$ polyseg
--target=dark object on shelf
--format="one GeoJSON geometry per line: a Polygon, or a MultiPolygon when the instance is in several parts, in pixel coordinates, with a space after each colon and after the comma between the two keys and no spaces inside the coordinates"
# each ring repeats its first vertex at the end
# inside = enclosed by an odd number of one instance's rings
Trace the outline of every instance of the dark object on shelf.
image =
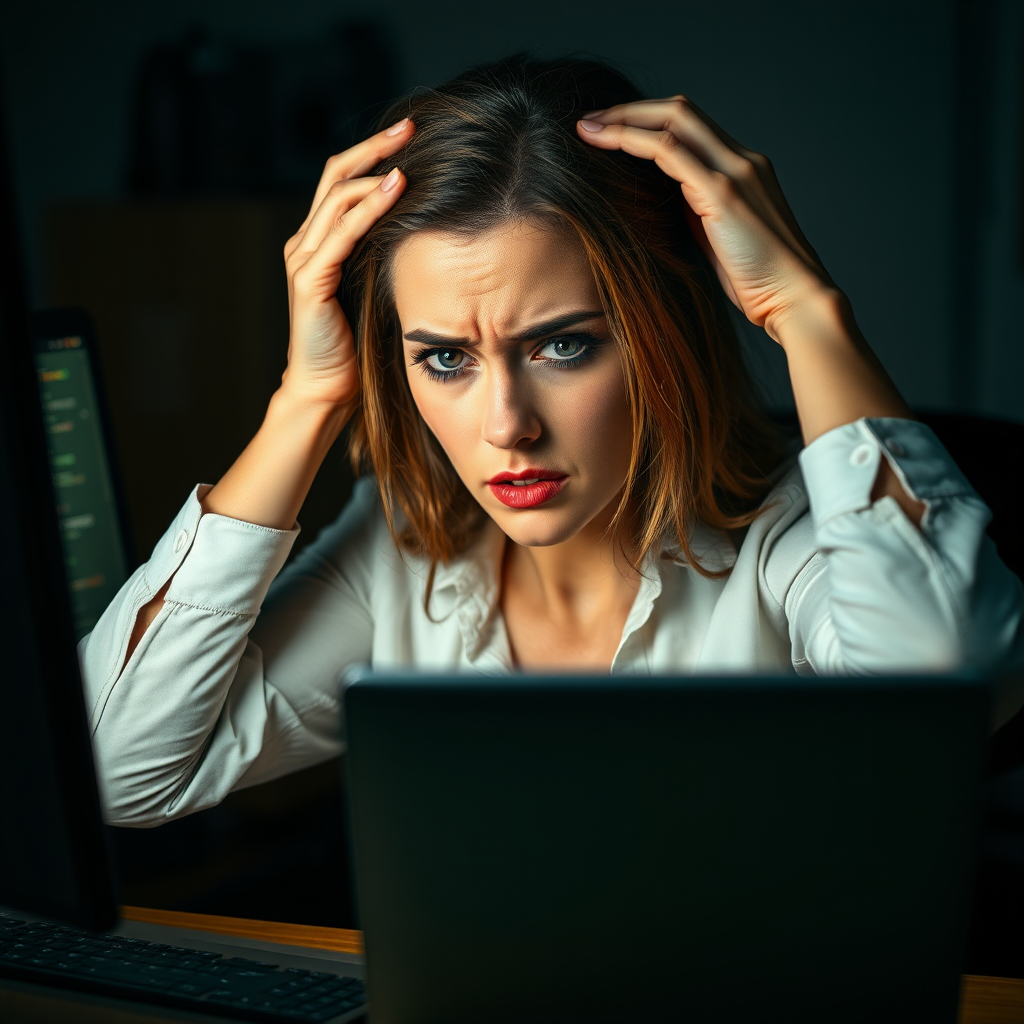
{"type": "Polygon", "coordinates": [[[374,118],[395,93],[395,71],[391,47],[382,30],[372,22],[340,22],[314,42],[272,46],[243,44],[211,36],[207,30],[195,25],[176,41],[157,44],[144,57],[136,73],[126,186],[131,195],[144,198],[189,196],[266,195],[312,191],[329,157],[365,137],[374,118]]]}

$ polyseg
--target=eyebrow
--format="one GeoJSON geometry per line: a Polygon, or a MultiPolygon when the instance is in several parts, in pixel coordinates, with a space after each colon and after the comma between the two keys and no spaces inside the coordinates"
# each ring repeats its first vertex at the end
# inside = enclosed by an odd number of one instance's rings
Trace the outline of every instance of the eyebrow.
{"type": "MultiPolygon", "coordinates": [[[[606,316],[603,311],[576,311],[566,313],[535,325],[516,335],[511,336],[508,340],[515,342],[534,341],[581,322],[606,316]]],[[[402,335],[406,340],[435,345],[474,346],[477,342],[467,338],[453,337],[432,332],[425,329],[417,329],[402,335]]]]}

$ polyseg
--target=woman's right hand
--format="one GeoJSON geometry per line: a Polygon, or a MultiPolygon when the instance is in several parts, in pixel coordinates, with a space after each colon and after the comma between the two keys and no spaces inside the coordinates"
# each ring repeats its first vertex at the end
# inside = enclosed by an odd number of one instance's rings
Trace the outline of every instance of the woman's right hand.
{"type": "Polygon", "coordinates": [[[282,389],[303,401],[339,407],[352,402],[359,394],[360,380],[353,333],[337,299],[343,263],[365,232],[391,207],[404,190],[406,179],[397,167],[386,176],[359,176],[402,148],[412,136],[415,127],[408,118],[328,159],[306,219],[284,247],[287,274],[290,330],[287,367],[282,377],[282,389]]]}

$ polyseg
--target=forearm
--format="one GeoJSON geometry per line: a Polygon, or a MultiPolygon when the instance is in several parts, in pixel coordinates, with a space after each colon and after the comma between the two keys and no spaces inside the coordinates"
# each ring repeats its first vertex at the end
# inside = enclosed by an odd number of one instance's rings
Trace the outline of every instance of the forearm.
{"type": "MultiPolygon", "coordinates": [[[[227,472],[201,501],[203,511],[274,529],[291,530],[314,479],[327,453],[351,415],[352,406],[335,407],[298,400],[283,390],[273,395],[263,423],[254,438],[227,472]]],[[[163,607],[169,582],[139,611],[122,666],[127,664],[142,638],[163,607]]]]}
{"type": "MultiPolygon", "coordinates": [[[[857,327],[849,302],[841,292],[823,289],[807,300],[795,314],[769,332],[786,352],[796,407],[805,445],[838,426],[866,417],[915,418],[857,327]]],[[[883,458],[871,497],[876,500],[885,495],[892,496],[915,525],[919,526],[926,506],[907,493],[887,461],[883,458]]]]}
{"type": "Polygon", "coordinates": [[[280,389],[273,396],[263,423],[250,443],[227,472],[202,500],[203,511],[281,530],[292,530],[301,507],[327,453],[351,416],[353,407],[349,405],[340,407],[301,401],[280,389]]]}

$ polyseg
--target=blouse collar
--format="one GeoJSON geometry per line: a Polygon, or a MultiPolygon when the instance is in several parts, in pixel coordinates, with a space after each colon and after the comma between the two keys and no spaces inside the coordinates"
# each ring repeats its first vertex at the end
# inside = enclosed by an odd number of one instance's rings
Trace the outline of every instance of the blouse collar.
{"type": "MultiPolygon", "coordinates": [[[[498,608],[499,591],[506,536],[493,520],[488,519],[469,548],[447,565],[437,565],[430,607],[431,616],[439,621],[455,614],[462,634],[467,658],[479,669],[507,670],[511,659],[507,638],[498,608]]],[[[684,567],[691,566],[672,532],[667,531],[656,551],[650,552],[641,568],[643,579],[624,636],[643,626],[661,590],[662,563],[666,561],[684,567]]],[[[732,568],[737,558],[735,543],[726,531],[699,522],[691,531],[690,544],[694,556],[707,570],[716,571],[732,568]]]]}

